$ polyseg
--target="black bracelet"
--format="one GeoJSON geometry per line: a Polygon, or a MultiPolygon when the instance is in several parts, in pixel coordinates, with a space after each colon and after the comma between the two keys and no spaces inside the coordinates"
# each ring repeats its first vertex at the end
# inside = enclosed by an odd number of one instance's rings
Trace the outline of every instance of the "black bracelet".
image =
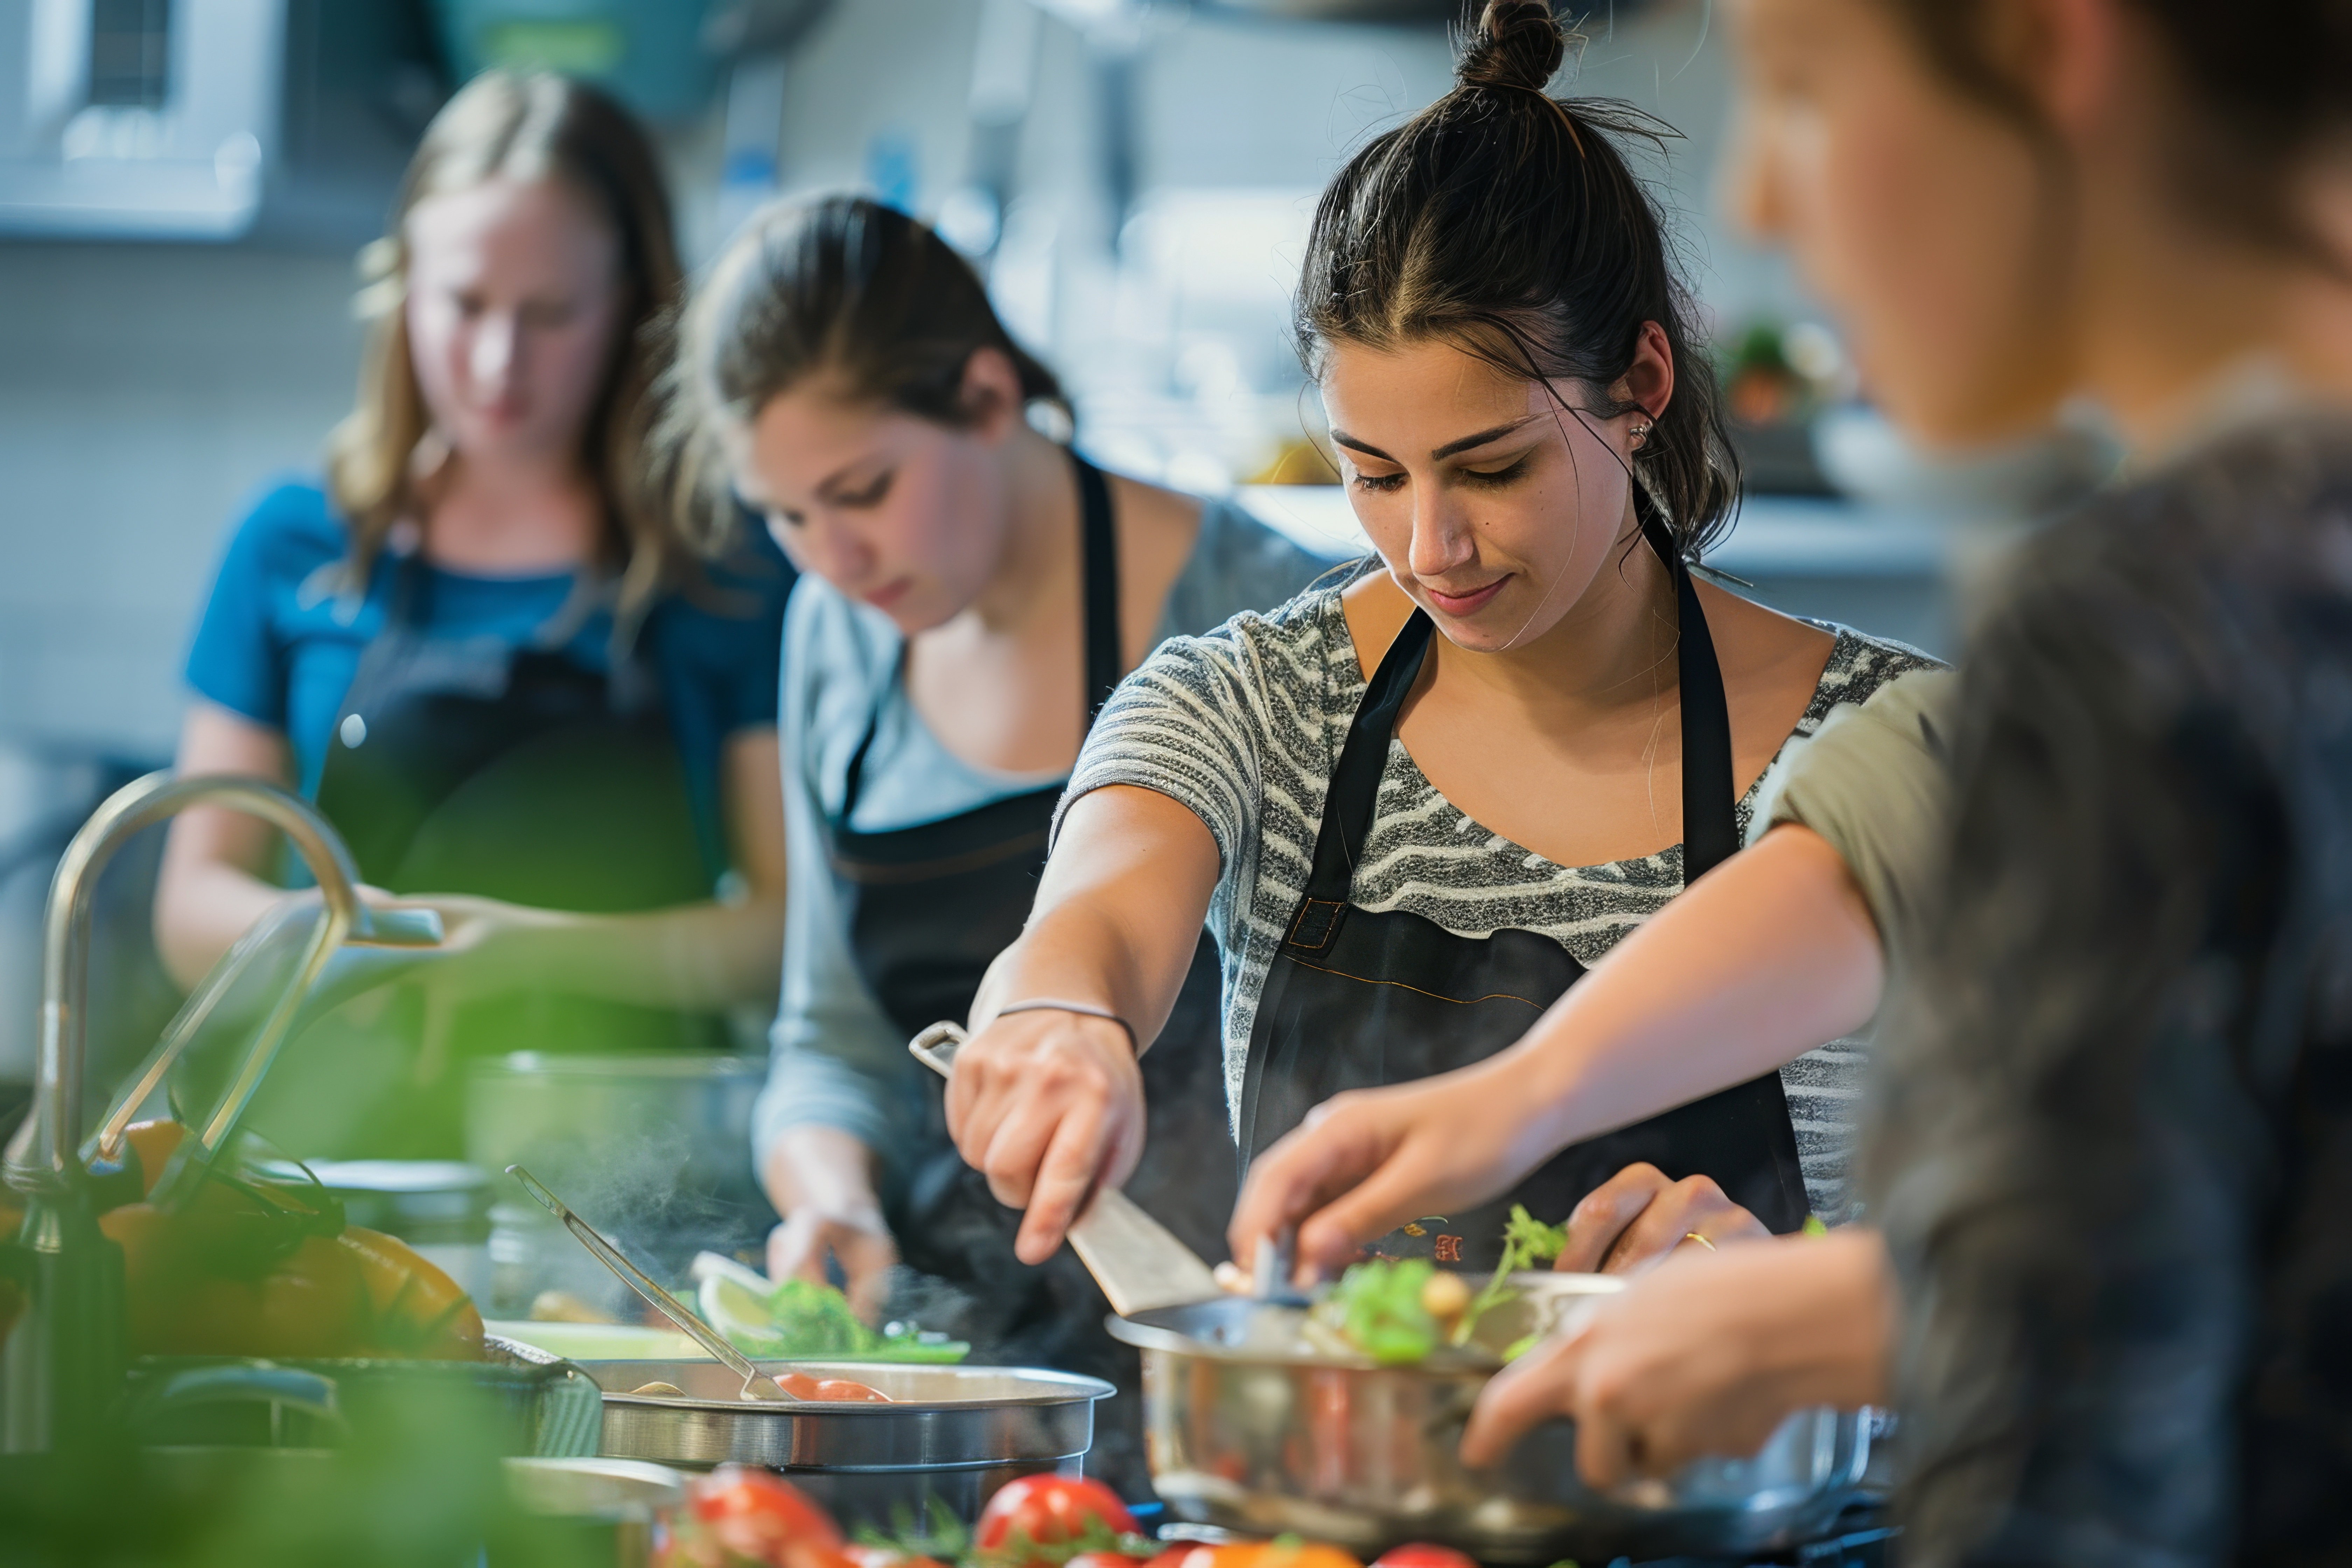
{"type": "Polygon", "coordinates": [[[1052,998],[1034,998],[1008,1005],[997,1010],[996,1016],[1001,1017],[1015,1013],[1049,1010],[1065,1012],[1103,1019],[1118,1025],[1128,1035],[1132,1053],[1139,1057],[1141,1048],[1135,1029],[1127,1020],[1108,1009],[1091,1004],[1052,998]]]}

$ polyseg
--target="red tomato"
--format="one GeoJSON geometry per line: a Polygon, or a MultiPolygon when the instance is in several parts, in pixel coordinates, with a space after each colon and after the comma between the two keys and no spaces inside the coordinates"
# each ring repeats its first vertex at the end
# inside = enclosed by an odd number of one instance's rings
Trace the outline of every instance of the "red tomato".
{"type": "Polygon", "coordinates": [[[1475,1559],[1453,1548],[1428,1542],[1410,1542],[1392,1548],[1375,1560],[1372,1568],[1479,1568],[1475,1559]]]}
{"type": "Polygon", "coordinates": [[[792,1485],[766,1470],[728,1464],[689,1489],[693,1515],[726,1551],[772,1568],[845,1568],[841,1531],[824,1511],[792,1485]]]}
{"type": "Polygon", "coordinates": [[[1124,1534],[1138,1533],[1137,1521],[1108,1487],[1094,1479],[1047,1474],[1018,1478],[993,1494],[975,1524],[974,1545],[982,1552],[1003,1550],[1015,1533],[1031,1545],[1055,1545],[1085,1539],[1091,1525],[1124,1534]]]}
{"type": "Polygon", "coordinates": [[[816,1382],[813,1393],[806,1396],[821,1401],[847,1402],[889,1402],[888,1396],[864,1384],[845,1379],[828,1379],[816,1382]]]}

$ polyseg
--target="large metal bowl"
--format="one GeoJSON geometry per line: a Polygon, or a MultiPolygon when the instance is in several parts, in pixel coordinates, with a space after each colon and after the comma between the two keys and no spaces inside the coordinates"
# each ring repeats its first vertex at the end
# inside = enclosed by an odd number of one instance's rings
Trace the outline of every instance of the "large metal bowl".
{"type": "MultiPolygon", "coordinates": [[[[1698,1462],[1666,1481],[1646,1481],[1604,1495],[1582,1485],[1574,1468],[1574,1426],[1559,1420],[1538,1426],[1496,1469],[1472,1471],[1456,1453],[1469,1409],[1497,1364],[1491,1354],[1453,1352],[1414,1368],[1384,1368],[1307,1352],[1296,1345],[1296,1314],[1237,1299],[1158,1310],[1110,1322],[1113,1334],[1142,1350],[1147,1451],[1156,1488],[1174,1517],[1256,1535],[1296,1533],[1340,1544],[1367,1556],[1408,1540],[1444,1542],[1495,1563],[1767,1552],[1826,1531],[1853,1495],[1871,1452],[1864,1416],[1822,1408],[1791,1415],[1752,1458],[1698,1462]]],[[[1539,1323],[1497,1316],[1491,1333],[1513,1337],[1539,1323]]],[[[1566,1279],[1545,1280],[1556,1306],[1566,1279]]]]}
{"type": "Polygon", "coordinates": [[[715,1362],[629,1360],[578,1363],[604,1391],[602,1454],[694,1468],[737,1461],[776,1468],[849,1525],[864,1522],[889,1529],[901,1512],[919,1522],[934,1499],[968,1521],[1000,1487],[1022,1476],[1049,1471],[1076,1476],[1091,1444],[1095,1402],[1115,1392],[1099,1379],[1044,1370],[808,1362],[762,1362],[762,1370],[857,1380],[888,1395],[890,1403],[748,1404],[740,1397],[741,1380],[715,1362]],[[683,1389],[685,1397],[632,1393],[651,1382],[683,1389]]]}

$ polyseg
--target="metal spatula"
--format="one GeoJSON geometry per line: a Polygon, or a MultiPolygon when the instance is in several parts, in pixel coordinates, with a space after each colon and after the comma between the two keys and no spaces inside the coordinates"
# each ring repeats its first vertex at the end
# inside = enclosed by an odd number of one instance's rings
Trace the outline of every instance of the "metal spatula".
{"type": "MultiPolygon", "coordinates": [[[[1122,1316],[1218,1298],[1223,1295],[1208,1266],[1181,1241],[1117,1189],[1100,1189],[1066,1234],[1070,1245],[1099,1285],[1114,1310],[1122,1316]]],[[[910,1053],[943,1078],[950,1076],[955,1053],[966,1040],[965,1030],[950,1021],[928,1026],[909,1043],[910,1053]]]]}
{"type": "Polygon", "coordinates": [[[568,1208],[549,1188],[517,1163],[505,1168],[529,1194],[561,1222],[604,1265],[715,1358],[744,1380],[740,1396],[747,1401],[793,1402],[797,1398],[756,1367],[745,1355],[672,1295],[626,1259],[603,1235],[568,1208]]]}

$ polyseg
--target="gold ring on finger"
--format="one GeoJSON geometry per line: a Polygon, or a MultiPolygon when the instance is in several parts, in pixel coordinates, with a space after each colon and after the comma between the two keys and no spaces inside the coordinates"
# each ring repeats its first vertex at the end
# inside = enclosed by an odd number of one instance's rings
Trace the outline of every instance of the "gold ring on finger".
{"type": "Polygon", "coordinates": [[[1696,1242],[1710,1252],[1717,1251],[1716,1247],[1707,1237],[1695,1231],[1687,1231],[1681,1239],[1685,1242],[1696,1242]]]}

